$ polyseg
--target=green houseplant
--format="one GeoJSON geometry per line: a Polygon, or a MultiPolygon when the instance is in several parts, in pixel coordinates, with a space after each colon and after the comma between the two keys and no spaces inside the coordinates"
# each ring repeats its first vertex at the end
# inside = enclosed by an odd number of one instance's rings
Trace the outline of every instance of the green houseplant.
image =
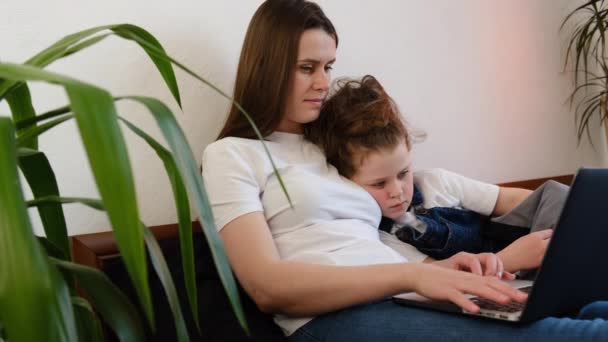
{"type": "Polygon", "coordinates": [[[587,133],[590,140],[590,121],[595,115],[599,117],[608,137],[608,66],[606,58],[606,30],[608,26],[608,8],[604,0],[589,0],[572,10],[563,21],[561,29],[565,27],[568,22],[573,24],[571,35],[568,40],[568,46],[566,52],[565,69],[571,60],[574,67],[574,84],[575,88],[570,97],[570,102],[575,108],[578,141],[581,141],[583,134],[587,133]]]}
{"type": "MultiPolygon", "coordinates": [[[[124,139],[119,128],[120,121],[149,144],[162,160],[172,187],[177,212],[184,277],[190,309],[198,328],[197,297],[194,269],[189,201],[193,202],[204,229],[217,269],[234,311],[242,327],[248,331],[235,282],[214,225],[209,204],[194,157],[182,131],[169,108],[158,99],[141,96],[114,97],[106,90],[71,77],[44,70],[46,66],[58,59],[74,54],[112,35],[137,43],[154,63],[176,102],[180,105],[180,94],[172,66],[178,67],[232,101],[228,95],[165,53],[160,43],[146,30],[132,24],[119,24],[92,28],[68,35],[22,64],[0,63],[0,101],[8,101],[11,116],[0,117],[0,234],[0,338],[10,341],[98,341],[102,339],[98,313],[121,340],[137,341],[143,339],[142,323],[132,303],[101,272],[71,262],[68,236],[62,205],[76,203],[107,212],[119,248],[147,322],[154,328],[154,316],[147,279],[146,246],[153,266],[165,290],[175,321],[177,339],[183,341],[189,339],[174,285],[157,242],[139,218],[132,173],[124,139]],[[72,119],[76,122],[101,199],[61,197],[53,171],[43,151],[38,148],[37,137],[55,126],[72,119]],[[115,105],[116,101],[134,101],[144,106],[155,119],[169,148],[165,148],[153,137],[118,115],[115,105]],[[63,87],[69,98],[69,105],[43,113],[37,113],[33,105],[27,82],[39,81],[63,87]],[[37,207],[46,234],[45,238],[34,236],[27,212],[27,207],[37,207]],[[19,181],[18,168],[22,171],[35,198],[25,200],[19,181]],[[75,282],[85,291],[92,303],[76,293],[75,282]]],[[[261,136],[245,111],[235,103],[249,120],[261,140],[261,136]]]]}

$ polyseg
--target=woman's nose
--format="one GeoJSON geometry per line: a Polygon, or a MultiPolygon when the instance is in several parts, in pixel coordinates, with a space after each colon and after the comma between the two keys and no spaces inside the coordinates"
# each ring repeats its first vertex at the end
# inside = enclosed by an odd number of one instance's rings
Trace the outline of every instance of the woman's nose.
{"type": "Polygon", "coordinates": [[[330,79],[330,75],[324,70],[320,70],[317,74],[314,80],[314,82],[313,86],[315,90],[327,91],[329,89],[330,79]]]}

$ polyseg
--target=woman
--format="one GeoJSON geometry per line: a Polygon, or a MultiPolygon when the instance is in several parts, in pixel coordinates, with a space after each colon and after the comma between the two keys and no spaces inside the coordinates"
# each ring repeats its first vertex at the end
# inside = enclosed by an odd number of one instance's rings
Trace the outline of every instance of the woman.
{"type": "Polygon", "coordinates": [[[386,298],[401,292],[414,291],[431,298],[449,300],[470,311],[479,310],[463,293],[470,293],[503,303],[513,300],[524,301],[526,296],[495,278],[478,274],[499,274],[503,265],[494,254],[460,254],[436,264],[408,263],[407,259],[379,241],[377,228],[380,220],[380,210],[371,196],[351,182],[340,177],[334,167],[329,167],[319,149],[302,138],[302,124],[315,120],[328,89],[338,41],[335,28],[316,4],[301,0],[269,0],[262,4],[251,20],[240,57],[234,96],[253,117],[261,131],[293,201],[290,207],[261,144],[237,109],[233,107],[218,140],[207,147],[203,157],[203,175],[219,231],[232,267],[240,283],[262,311],[275,313],[275,320],[292,341],[346,340],[362,341],[380,338],[387,341],[408,338],[446,339],[446,334],[463,339],[476,335],[503,340],[526,337],[548,336],[556,339],[607,334],[608,324],[578,320],[547,319],[525,327],[516,327],[399,306],[386,298]],[[463,267],[471,272],[456,271],[463,267]]]}

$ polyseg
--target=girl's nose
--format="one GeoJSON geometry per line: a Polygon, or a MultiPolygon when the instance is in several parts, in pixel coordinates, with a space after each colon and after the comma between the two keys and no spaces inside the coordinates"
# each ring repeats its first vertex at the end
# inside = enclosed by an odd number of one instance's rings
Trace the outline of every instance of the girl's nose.
{"type": "Polygon", "coordinates": [[[391,189],[389,194],[390,198],[399,198],[402,194],[403,192],[401,187],[399,183],[398,182],[394,182],[392,185],[391,189]]]}

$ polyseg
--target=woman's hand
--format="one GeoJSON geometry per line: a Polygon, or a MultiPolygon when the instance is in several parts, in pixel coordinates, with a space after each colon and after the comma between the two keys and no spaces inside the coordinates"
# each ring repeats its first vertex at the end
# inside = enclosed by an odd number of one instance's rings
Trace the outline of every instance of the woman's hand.
{"type": "Polygon", "coordinates": [[[421,267],[413,284],[414,291],[425,297],[437,300],[445,300],[453,302],[467,311],[476,313],[480,308],[464,295],[469,294],[478,296],[503,304],[507,304],[512,300],[523,302],[527,299],[527,295],[495,277],[481,276],[471,273],[448,269],[432,264],[419,264],[421,267]]]}
{"type": "Polygon", "coordinates": [[[493,276],[507,280],[511,280],[515,278],[513,274],[505,271],[501,258],[495,254],[491,253],[485,253],[473,254],[464,252],[460,252],[447,259],[432,262],[432,264],[446,268],[457,270],[467,271],[476,275],[493,276]]]}
{"type": "Polygon", "coordinates": [[[553,232],[550,228],[525,235],[516,240],[498,253],[497,254],[503,262],[506,271],[512,272],[539,267],[544,257],[548,245],[553,232]]]}

